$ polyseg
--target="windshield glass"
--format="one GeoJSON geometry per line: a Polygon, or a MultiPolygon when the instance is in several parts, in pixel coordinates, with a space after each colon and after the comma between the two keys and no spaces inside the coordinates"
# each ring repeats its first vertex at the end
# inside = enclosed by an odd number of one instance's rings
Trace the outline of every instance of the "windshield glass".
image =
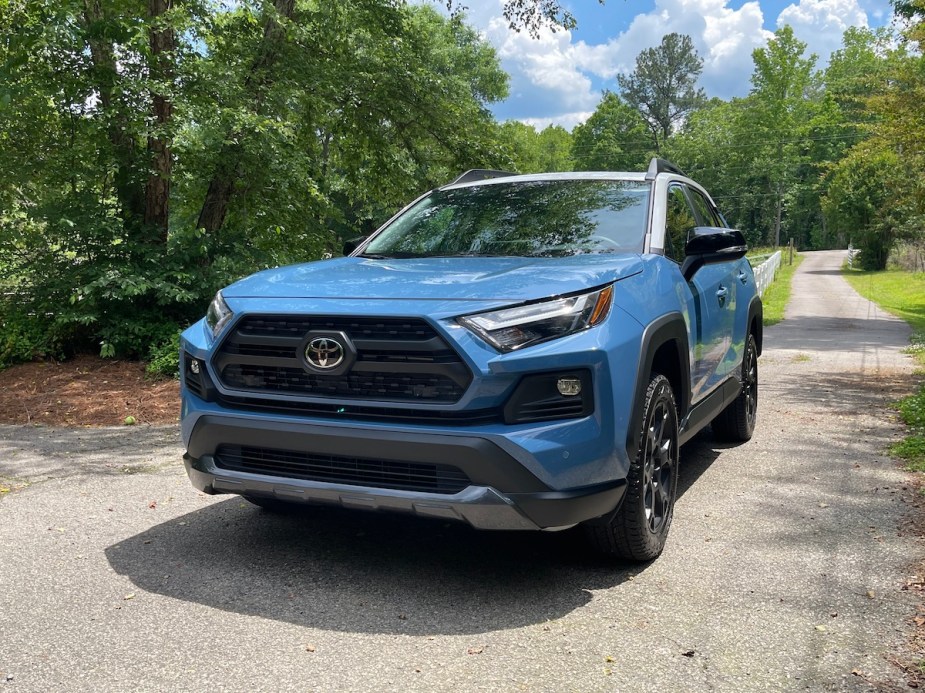
{"type": "Polygon", "coordinates": [[[646,182],[606,180],[553,180],[495,184],[436,191],[411,208],[371,241],[364,251],[363,256],[394,257],[473,256],[565,256],[586,253],[642,252],[643,247],[650,185],[646,182]]]}

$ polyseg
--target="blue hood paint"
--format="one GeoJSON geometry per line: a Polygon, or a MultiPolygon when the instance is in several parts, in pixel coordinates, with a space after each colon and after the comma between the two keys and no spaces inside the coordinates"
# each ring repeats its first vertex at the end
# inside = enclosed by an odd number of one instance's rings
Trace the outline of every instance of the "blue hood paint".
{"type": "Polygon", "coordinates": [[[613,255],[591,254],[565,258],[429,258],[377,260],[360,258],[343,258],[265,270],[235,283],[223,290],[225,296],[231,298],[320,298],[380,300],[500,301],[523,301],[575,292],[601,285],[639,273],[643,266],[640,256],[633,254],[613,255]]]}

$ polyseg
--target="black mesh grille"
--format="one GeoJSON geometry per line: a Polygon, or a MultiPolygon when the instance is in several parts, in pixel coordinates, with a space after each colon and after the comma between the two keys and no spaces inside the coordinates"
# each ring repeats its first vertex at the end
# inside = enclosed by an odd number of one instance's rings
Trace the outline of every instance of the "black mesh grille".
{"type": "Polygon", "coordinates": [[[223,469],[288,478],[368,487],[447,494],[455,494],[466,488],[471,482],[464,472],[454,466],[338,456],[235,445],[221,445],[215,456],[217,466],[223,469]]]}
{"type": "Polygon", "coordinates": [[[223,384],[230,389],[260,393],[282,393],[353,399],[453,403],[460,399],[471,381],[471,373],[459,356],[428,323],[420,319],[311,317],[297,316],[251,316],[243,319],[224,341],[214,360],[214,365],[223,384]],[[300,350],[310,332],[346,333],[356,350],[356,360],[344,374],[324,375],[310,372],[303,367],[300,350]]]}

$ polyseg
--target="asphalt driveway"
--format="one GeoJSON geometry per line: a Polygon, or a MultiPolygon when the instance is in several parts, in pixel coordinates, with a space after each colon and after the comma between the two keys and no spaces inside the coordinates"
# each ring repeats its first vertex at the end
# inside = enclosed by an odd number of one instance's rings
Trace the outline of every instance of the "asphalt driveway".
{"type": "Polygon", "coordinates": [[[797,274],[787,320],[766,332],[761,369],[760,421],[754,440],[737,448],[715,444],[707,432],[682,449],[681,492],[668,545],[661,559],[642,567],[587,557],[574,534],[479,533],[453,524],[318,508],[292,518],[271,516],[234,497],[207,498],[191,488],[181,466],[176,428],[70,429],[0,426],[0,484],[17,489],[0,496],[0,691],[225,690],[422,690],[632,691],[847,690],[904,686],[888,656],[903,647],[918,596],[904,587],[923,548],[900,530],[910,509],[906,477],[883,451],[901,432],[888,403],[911,388],[912,361],[899,352],[908,344],[908,327],[857,296],[837,273],[844,252],[810,253],[797,274]]]}

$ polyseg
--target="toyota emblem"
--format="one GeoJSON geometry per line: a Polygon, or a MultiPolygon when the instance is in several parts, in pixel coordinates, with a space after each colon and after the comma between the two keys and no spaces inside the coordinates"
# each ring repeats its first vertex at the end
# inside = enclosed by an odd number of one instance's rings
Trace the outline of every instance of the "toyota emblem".
{"type": "Polygon", "coordinates": [[[309,342],[305,349],[305,357],[308,364],[317,369],[322,370],[329,370],[334,369],[341,365],[345,358],[345,350],[343,345],[335,339],[328,337],[316,337],[309,342]]]}

